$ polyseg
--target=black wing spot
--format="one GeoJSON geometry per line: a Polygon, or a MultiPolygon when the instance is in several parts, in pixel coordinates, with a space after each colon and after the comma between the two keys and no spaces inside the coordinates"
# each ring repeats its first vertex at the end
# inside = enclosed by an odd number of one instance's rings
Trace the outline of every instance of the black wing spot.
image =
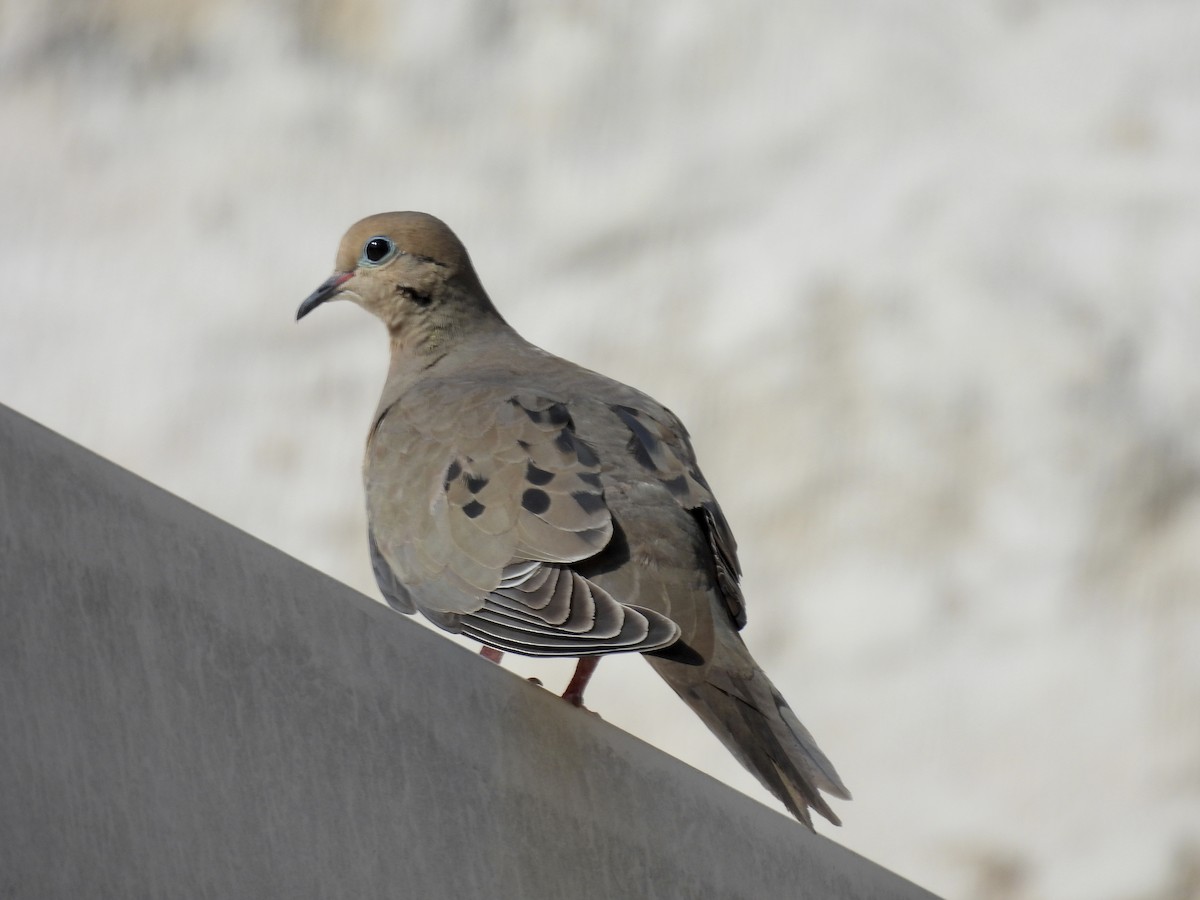
{"type": "Polygon", "coordinates": [[[571,420],[567,407],[561,403],[555,403],[549,407],[547,413],[549,422],[554,425],[562,426],[565,425],[570,426],[571,420]]]}
{"type": "Polygon", "coordinates": [[[462,466],[456,458],[450,465],[447,470],[444,481],[444,489],[448,490],[450,485],[462,472],[462,466]]]}
{"type": "Polygon", "coordinates": [[[602,495],[592,492],[579,491],[571,493],[571,496],[582,509],[585,513],[590,514],[594,513],[604,508],[605,504],[602,495]]]}
{"type": "Polygon", "coordinates": [[[467,504],[462,507],[463,511],[470,519],[474,519],[478,517],[485,511],[486,507],[477,500],[473,499],[467,504]]]}
{"type": "Polygon", "coordinates": [[[590,472],[579,472],[576,477],[581,481],[586,484],[596,488],[600,488],[602,487],[600,475],[598,473],[590,472]]]}
{"type": "Polygon", "coordinates": [[[614,406],[610,408],[621,419],[631,432],[631,439],[628,446],[637,461],[645,468],[654,471],[657,467],[653,460],[654,453],[660,451],[661,441],[641,422],[641,416],[636,410],[622,406],[614,406]]]}
{"type": "Polygon", "coordinates": [[[580,464],[589,467],[600,466],[600,459],[589,445],[579,439],[574,442],[577,458],[580,464]]]}
{"type": "Polygon", "coordinates": [[[480,492],[489,482],[489,478],[482,476],[468,474],[466,478],[466,484],[469,491],[474,494],[480,492]]]}
{"type": "Polygon", "coordinates": [[[532,422],[536,424],[541,424],[544,420],[545,416],[541,410],[532,410],[522,406],[521,408],[532,422]]]}
{"type": "Polygon", "coordinates": [[[664,479],[663,483],[675,497],[679,497],[687,495],[689,491],[686,475],[679,475],[674,478],[668,479],[664,479]]]}
{"type": "Polygon", "coordinates": [[[651,471],[655,471],[656,467],[653,461],[647,452],[643,444],[637,441],[636,437],[631,437],[627,445],[629,450],[639,464],[644,468],[651,471]]]}
{"type": "Polygon", "coordinates": [[[569,454],[576,453],[576,445],[577,443],[572,434],[569,430],[563,428],[556,437],[554,442],[556,447],[565,454],[569,454]]]}
{"type": "Polygon", "coordinates": [[[523,508],[536,515],[543,513],[550,508],[550,497],[546,492],[538,488],[530,488],[523,493],[521,503],[523,508]]]}
{"type": "Polygon", "coordinates": [[[652,452],[659,446],[660,440],[641,422],[641,417],[636,411],[619,408],[624,413],[623,418],[633,433],[648,451],[652,452]]]}
{"type": "Polygon", "coordinates": [[[540,468],[530,461],[527,466],[525,477],[528,482],[537,486],[548,484],[555,477],[553,472],[546,471],[540,468]]]}

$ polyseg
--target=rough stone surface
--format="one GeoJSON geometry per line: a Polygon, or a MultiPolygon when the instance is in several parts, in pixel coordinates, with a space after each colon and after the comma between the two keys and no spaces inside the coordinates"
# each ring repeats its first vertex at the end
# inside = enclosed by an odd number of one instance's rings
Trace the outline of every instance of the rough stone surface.
{"type": "Polygon", "coordinates": [[[0,798],[0,897],[162,897],[683,898],[918,898],[932,895],[485,661],[9,410],[0,411],[0,798]]]}

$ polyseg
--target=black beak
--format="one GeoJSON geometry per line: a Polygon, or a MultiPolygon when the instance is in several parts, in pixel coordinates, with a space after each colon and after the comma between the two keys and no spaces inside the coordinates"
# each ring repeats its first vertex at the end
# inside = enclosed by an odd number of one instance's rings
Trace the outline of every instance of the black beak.
{"type": "Polygon", "coordinates": [[[301,303],[296,315],[296,320],[298,321],[320,305],[334,296],[339,292],[342,285],[353,276],[354,272],[335,272],[301,303]]]}

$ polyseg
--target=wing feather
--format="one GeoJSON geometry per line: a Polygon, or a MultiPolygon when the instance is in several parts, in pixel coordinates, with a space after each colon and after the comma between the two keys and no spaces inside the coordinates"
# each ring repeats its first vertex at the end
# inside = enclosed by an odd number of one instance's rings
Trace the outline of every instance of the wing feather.
{"type": "Polygon", "coordinates": [[[727,610],[736,628],[741,629],[746,623],[745,601],[739,583],[741,570],[733,534],[718,503],[699,469],[686,429],[670,411],[663,408],[656,414],[632,406],[613,404],[609,408],[629,432],[626,450],[642,469],[661,483],[682,507],[692,513],[709,543],[714,574],[727,610]]]}
{"type": "Polygon", "coordinates": [[[662,614],[624,604],[570,568],[570,564],[593,556],[609,544],[614,526],[604,495],[600,461],[592,447],[578,436],[567,404],[533,394],[501,394],[483,387],[463,398],[460,384],[452,397],[423,399],[420,403],[397,402],[381,416],[368,445],[365,474],[374,551],[386,596],[408,602],[438,623],[500,649],[540,656],[575,656],[660,649],[678,640],[680,627],[662,614]],[[453,401],[455,417],[439,414],[453,401]]]}

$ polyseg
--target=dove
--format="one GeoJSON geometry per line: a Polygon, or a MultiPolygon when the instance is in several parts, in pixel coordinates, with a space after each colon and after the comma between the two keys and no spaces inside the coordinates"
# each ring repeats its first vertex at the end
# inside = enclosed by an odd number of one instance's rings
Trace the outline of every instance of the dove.
{"type": "Polygon", "coordinates": [[[384,322],[390,339],[390,367],[367,438],[363,467],[371,561],[382,596],[399,613],[420,613],[441,628],[481,643],[484,655],[498,663],[504,653],[579,660],[563,697],[577,706],[601,655],[639,652],[728,749],[796,818],[812,829],[810,808],[840,825],[823,794],[849,800],[849,793],[829,760],[751,655],[739,633],[747,621],[736,544],[725,516],[698,466],[687,430],[671,411],[641,391],[553,355],[523,339],[496,310],[459,239],[441,220],[421,212],[395,212],[370,216],[353,225],[340,242],[333,273],[298,307],[297,320],[334,298],[351,300],[384,322]]]}

